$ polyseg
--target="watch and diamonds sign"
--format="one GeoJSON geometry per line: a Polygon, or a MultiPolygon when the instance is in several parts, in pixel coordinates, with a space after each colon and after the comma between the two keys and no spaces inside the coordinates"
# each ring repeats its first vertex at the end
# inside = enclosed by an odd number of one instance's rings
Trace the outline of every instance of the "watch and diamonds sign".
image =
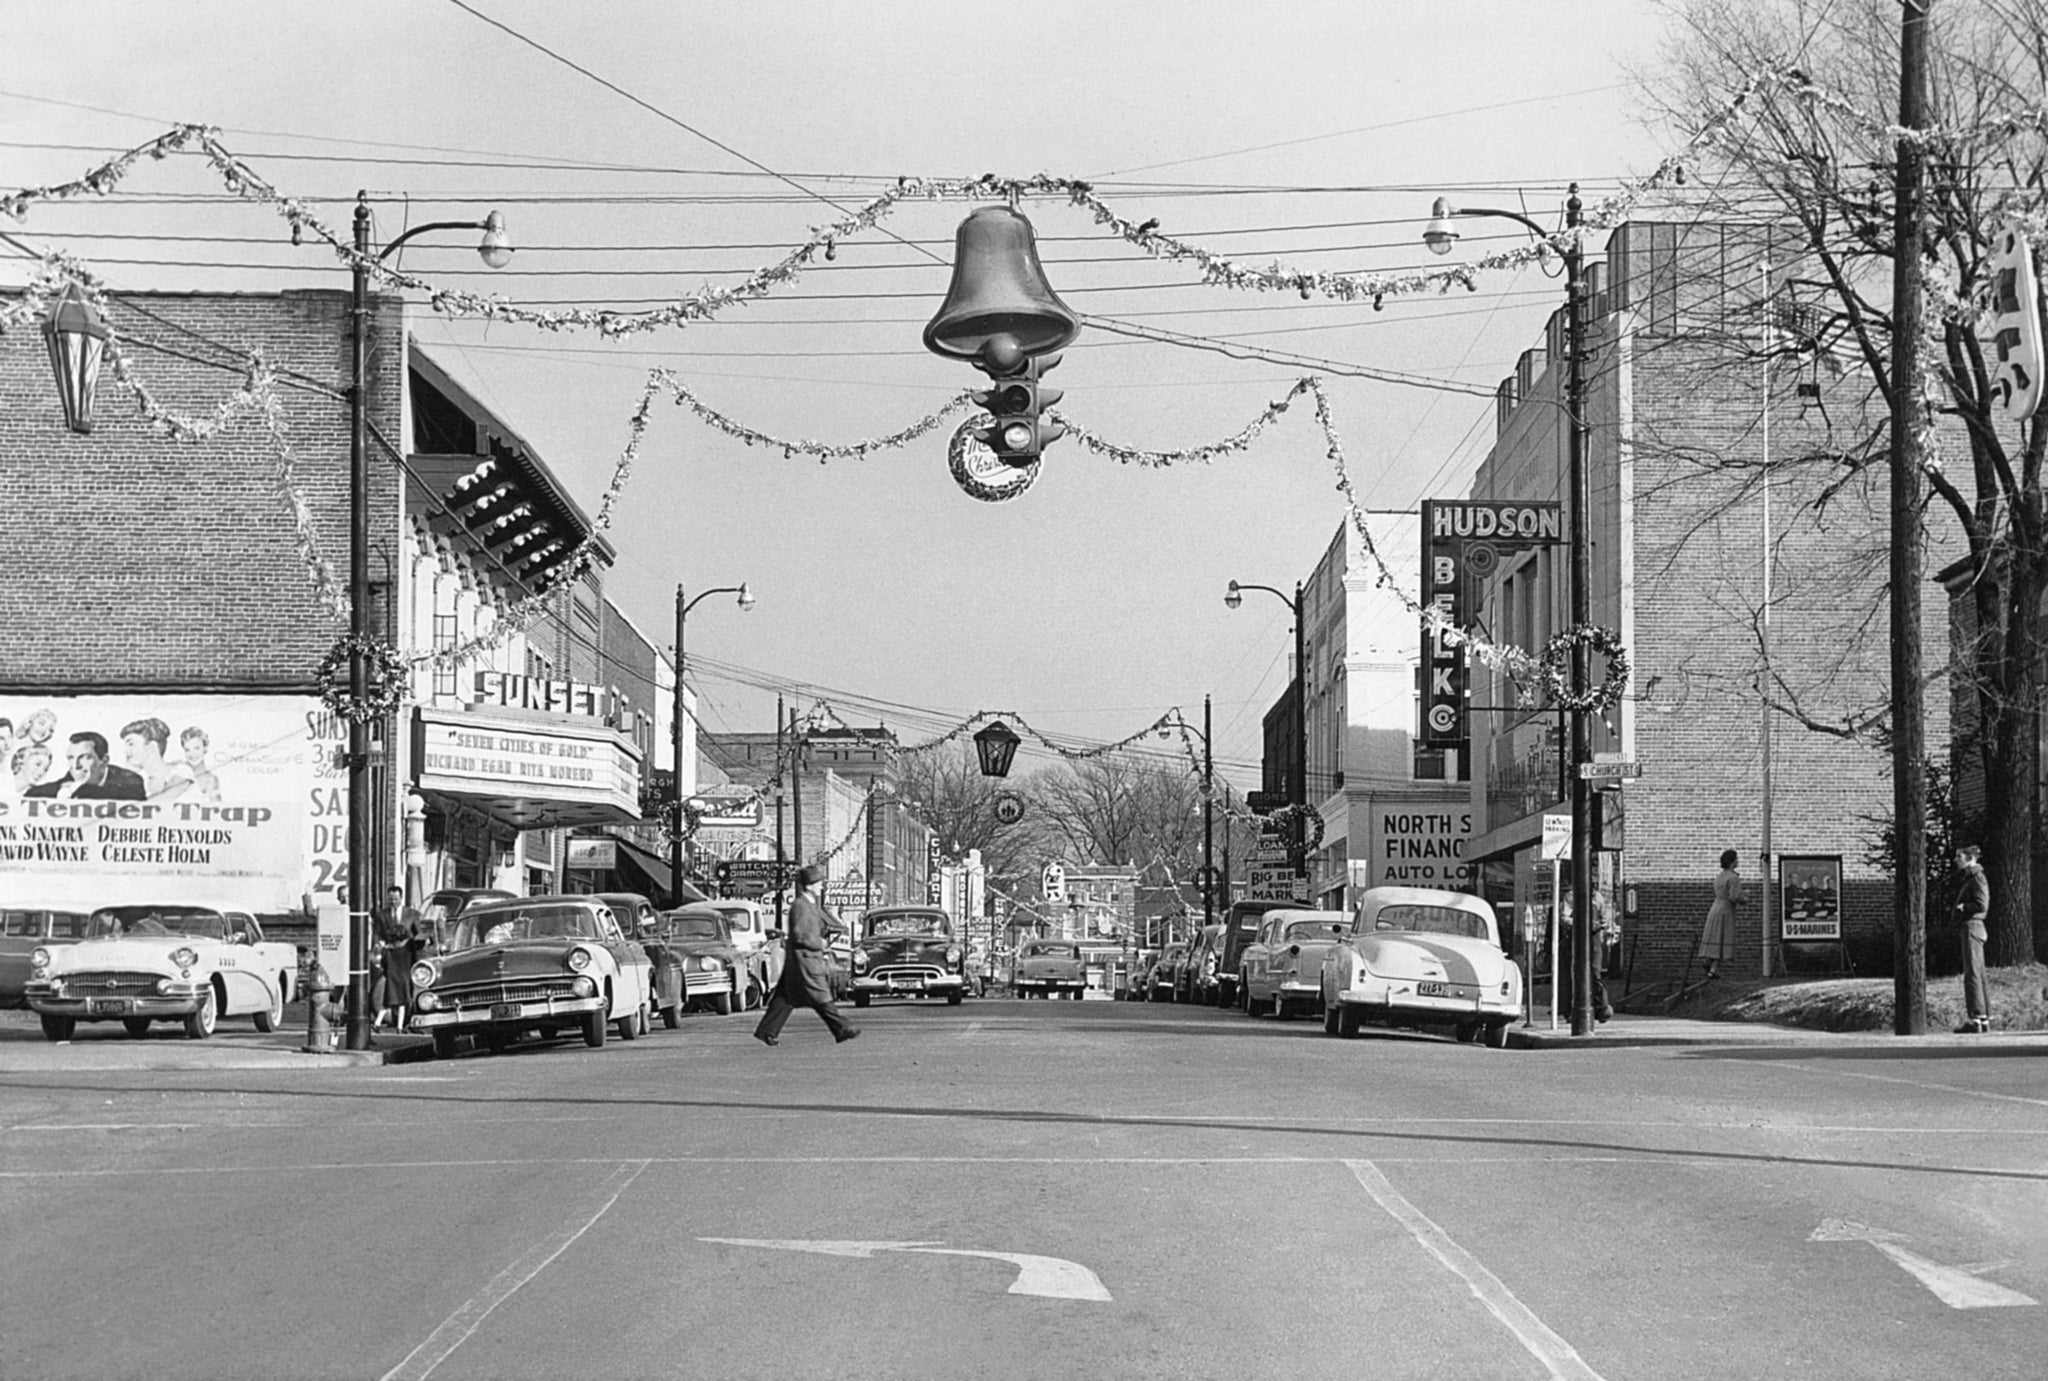
{"type": "Polygon", "coordinates": [[[1559,545],[1562,541],[1560,505],[1554,501],[1539,502],[1423,500],[1422,507],[1422,604],[1441,617],[1423,628],[1422,663],[1422,721],[1418,746],[1430,750],[1456,749],[1462,764],[1470,748],[1466,709],[1466,658],[1463,643],[1453,639],[1453,630],[1467,628],[1478,612],[1482,584],[1500,568],[1504,555],[1535,547],[1559,545]]]}

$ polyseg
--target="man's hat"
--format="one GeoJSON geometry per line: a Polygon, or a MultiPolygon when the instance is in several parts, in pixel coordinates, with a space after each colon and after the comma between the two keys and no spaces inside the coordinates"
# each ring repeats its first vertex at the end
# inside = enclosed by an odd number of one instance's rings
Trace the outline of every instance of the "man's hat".
{"type": "Polygon", "coordinates": [[[797,886],[806,887],[821,883],[828,877],[827,867],[820,863],[813,863],[803,866],[796,875],[797,886]]]}

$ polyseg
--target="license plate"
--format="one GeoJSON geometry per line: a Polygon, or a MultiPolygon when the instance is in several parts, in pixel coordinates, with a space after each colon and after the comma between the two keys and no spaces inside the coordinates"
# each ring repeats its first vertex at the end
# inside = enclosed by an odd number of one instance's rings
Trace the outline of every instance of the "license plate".
{"type": "Polygon", "coordinates": [[[491,1016],[493,1020],[514,1019],[520,1015],[520,1008],[518,1004],[512,1003],[499,1003],[491,1006],[491,1016]]]}
{"type": "Polygon", "coordinates": [[[915,989],[923,987],[923,980],[915,978],[896,978],[891,980],[892,988],[915,989]]]}
{"type": "Polygon", "coordinates": [[[1454,995],[1450,984],[1442,982],[1423,981],[1417,984],[1417,991],[1420,996],[1446,997],[1454,995]]]}
{"type": "Polygon", "coordinates": [[[87,1003],[88,1014],[103,1015],[118,1015],[128,1013],[131,1009],[130,999],[122,998],[88,998],[87,1003]]]}

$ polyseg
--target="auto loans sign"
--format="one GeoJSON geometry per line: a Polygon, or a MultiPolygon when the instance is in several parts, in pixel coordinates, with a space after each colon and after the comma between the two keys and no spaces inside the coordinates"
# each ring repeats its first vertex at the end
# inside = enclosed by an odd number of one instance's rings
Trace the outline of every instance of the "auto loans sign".
{"type": "Polygon", "coordinates": [[[91,906],[168,901],[270,912],[300,911],[309,894],[332,893],[345,859],[346,788],[335,782],[323,707],[311,697],[117,696],[0,698],[0,869],[5,898],[91,906]]]}
{"type": "Polygon", "coordinates": [[[1456,890],[1469,886],[1475,876],[1472,866],[1465,861],[1472,823],[1471,810],[1453,806],[1386,806],[1377,807],[1372,813],[1370,847],[1371,875],[1367,885],[1401,885],[1456,890]]]}

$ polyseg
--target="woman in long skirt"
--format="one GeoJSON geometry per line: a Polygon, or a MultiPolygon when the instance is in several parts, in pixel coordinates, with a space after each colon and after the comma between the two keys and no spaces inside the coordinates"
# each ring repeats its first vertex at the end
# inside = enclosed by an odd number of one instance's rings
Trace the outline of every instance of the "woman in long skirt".
{"type": "Polygon", "coordinates": [[[1719,978],[1719,964],[1732,960],[1734,953],[1736,909],[1742,899],[1742,883],[1736,868],[1738,853],[1729,848],[1720,855],[1721,870],[1713,884],[1713,901],[1707,915],[1699,946],[1700,952],[1706,961],[1705,977],[1719,978]]]}

